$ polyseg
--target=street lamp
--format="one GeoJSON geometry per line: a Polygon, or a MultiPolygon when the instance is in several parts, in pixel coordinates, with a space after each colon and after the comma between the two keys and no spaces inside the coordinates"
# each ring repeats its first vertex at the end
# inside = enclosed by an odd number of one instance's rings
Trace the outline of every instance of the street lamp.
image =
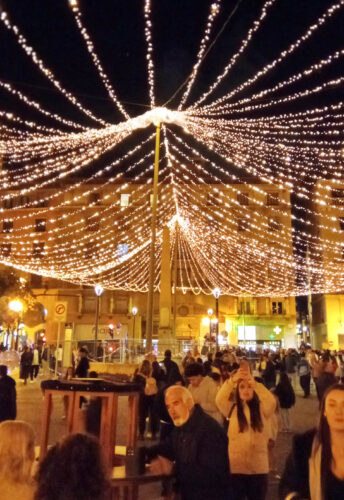
{"type": "Polygon", "coordinates": [[[17,332],[15,344],[15,350],[18,350],[19,334],[19,326],[21,318],[21,314],[23,310],[23,304],[20,300],[16,299],[9,302],[9,309],[10,309],[15,312],[19,315],[17,322],[17,332]]]}
{"type": "Polygon", "coordinates": [[[95,344],[94,351],[95,359],[97,356],[97,349],[98,335],[99,315],[99,309],[100,297],[102,294],[104,290],[102,286],[101,285],[97,285],[93,288],[97,298],[96,301],[96,312],[95,331],[95,344]]]}
{"type": "Polygon", "coordinates": [[[135,319],[138,312],[138,308],[134,306],[133,308],[132,306],[131,312],[133,317],[133,321],[132,338],[132,348],[130,349],[129,358],[130,363],[131,361],[131,356],[133,351],[135,355],[135,319]]]}
{"type": "Polygon", "coordinates": [[[132,307],[131,314],[132,312],[133,318],[133,331],[132,335],[134,339],[135,333],[135,318],[138,312],[138,308],[136,307],[132,307]]]}
{"type": "Polygon", "coordinates": [[[217,286],[212,292],[216,302],[216,310],[215,308],[216,314],[216,338],[216,353],[218,350],[218,340],[219,328],[218,305],[219,296],[221,295],[221,291],[217,286]]]}

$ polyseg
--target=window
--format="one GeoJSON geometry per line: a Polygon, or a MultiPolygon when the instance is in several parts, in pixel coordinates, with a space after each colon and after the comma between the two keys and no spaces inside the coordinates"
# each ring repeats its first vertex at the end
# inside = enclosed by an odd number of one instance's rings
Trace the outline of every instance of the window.
{"type": "Polygon", "coordinates": [[[237,228],[238,232],[240,232],[247,231],[249,227],[249,223],[247,218],[239,218],[237,222],[237,228]]]}
{"type": "Polygon", "coordinates": [[[334,198],[343,198],[344,200],[344,189],[334,189],[332,190],[331,191],[331,197],[334,198]]]}
{"type": "Polygon", "coordinates": [[[2,232],[4,233],[8,233],[12,232],[13,228],[13,220],[11,219],[6,219],[4,220],[3,221],[2,232]]]}
{"type": "Polygon", "coordinates": [[[272,232],[276,231],[280,231],[281,229],[281,224],[280,219],[276,218],[272,218],[271,220],[270,218],[268,225],[269,231],[273,231],[272,232]]]}
{"type": "Polygon", "coordinates": [[[208,193],[207,196],[207,204],[210,205],[215,205],[217,206],[221,204],[221,202],[220,195],[216,193],[208,193]]]}
{"type": "Polygon", "coordinates": [[[238,326],[238,339],[239,341],[250,340],[256,340],[256,326],[252,326],[248,325],[248,326],[247,326],[242,325],[238,326]]]}
{"type": "Polygon", "coordinates": [[[41,275],[31,274],[30,281],[30,286],[33,288],[43,288],[43,282],[42,277],[41,275]]]}
{"type": "Polygon", "coordinates": [[[46,219],[35,219],[35,231],[38,232],[45,232],[46,230],[46,219]]]}
{"type": "Polygon", "coordinates": [[[5,198],[3,201],[2,205],[4,209],[8,209],[12,208],[12,199],[8,198],[5,198]]]}
{"type": "Polygon", "coordinates": [[[269,192],[271,193],[267,193],[266,200],[266,205],[269,206],[274,206],[279,205],[279,192],[269,192]]]}
{"type": "Polygon", "coordinates": [[[128,194],[122,193],[120,196],[120,206],[123,207],[127,207],[129,206],[130,198],[130,194],[128,194]]]}
{"type": "Polygon", "coordinates": [[[2,258],[9,257],[11,253],[11,243],[4,243],[2,244],[1,245],[1,256],[2,258]]]}
{"type": "Polygon", "coordinates": [[[120,314],[120,313],[124,314],[128,313],[128,301],[127,297],[123,296],[116,296],[114,302],[114,312],[120,314]]]}
{"type": "Polygon", "coordinates": [[[83,305],[83,313],[94,313],[96,310],[96,299],[95,295],[86,295],[84,296],[83,305]]]}
{"type": "Polygon", "coordinates": [[[35,258],[41,258],[43,257],[44,247],[44,242],[39,242],[37,243],[33,243],[33,247],[32,256],[35,258]]]}
{"type": "Polygon", "coordinates": [[[12,205],[14,207],[25,207],[29,202],[29,198],[26,196],[15,196],[17,197],[13,198],[12,205]]]}
{"type": "Polygon", "coordinates": [[[41,199],[34,201],[34,206],[37,208],[44,208],[49,206],[49,200],[44,199],[41,199]]]}
{"type": "Polygon", "coordinates": [[[251,313],[252,315],[251,308],[251,303],[248,299],[247,301],[240,301],[239,304],[239,314],[245,315],[244,314],[250,315],[251,313]]]}
{"type": "Polygon", "coordinates": [[[281,315],[283,314],[283,303],[281,302],[272,302],[272,314],[276,314],[281,315]]]}
{"type": "Polygon", "coordinates": [[[129,248],[128,244],[118,244],[117,251],[117,258],[120,258],[128,254],[129,248]]]}
{"type": "Polygon", "coordinates": [[[340,217],[339,220],[339,224],[340,230],[344,230],[344,217],[340,217]]]}
{"type": "Polygon", "coordinates": [[[89,231],[98,231],[100,225],[99,218],[95,217],[91,217],[86,219],[86,230],[89,231]]]}
{"type": "Polygon", "coordinates": [[[243,193],[238,193],[237,196],[237,200],[240,205],[244,206],[248,206],[249,204],[249,193],[245,192],[243,193]]]}
{"type": "Polygon", "coordinates": [[[101,194],[97,192],[94,192],[89,194],[89,204],[98,205],[101,203],[101,194]]]}

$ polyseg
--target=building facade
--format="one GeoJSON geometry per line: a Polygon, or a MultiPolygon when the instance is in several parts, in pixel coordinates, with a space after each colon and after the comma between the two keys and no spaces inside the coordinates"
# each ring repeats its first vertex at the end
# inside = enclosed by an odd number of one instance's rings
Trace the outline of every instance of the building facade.
{"type": "MultiPolygon", "coordinates": [[[[294,288],[293,250],[289,191],[276,186],[260,184],[246,184],[241,188],[221,184],[215,187],[219,197],[214,197],[214,189],[209,193],[209,186],[203,184],[193,188],[193,205],[202,212],[214,214],[206,237],[211,243],[209,252],[219,247],[228,253],[228,274],[235,286],[219,296],[219,344],[244,344],[253,348],[259,346],[292,347],[297,346],[295,298],[288,292],[294,288]],[[224,199],[228,207],[226,219],[221,225],[226,228],[228,238],[219,233],[217,227],[220,219],[217,215],[224,199]],[[256,261],[248,259],[242,271],[230,263],[232,258],[238,258],[241,248],[256,261]],[[275,297],[263,292],[274,289],[277,283],[281,292],[275,297]],[[255,294],[244,283],[255,283],[259,293],[255,294]],[[261,246],[269,249],[269,255],[257,252],[261,246]],[[283,239],[283,259],[279,259],[283,239]],[[249,223],[250,219],[254,221],[254,233],[249,223]]],[[[38,274],[45,261],[58,272],[58,253],[56,265],[48,250],[54,242],[56,248],[68,248],[68,240],[77,233],[86,241],[70,257],[90,268],[96,255],[102,251],[93,235],[97,235],[101,229],[101,214],[115,205],[117,209],[111,215],[111,227],[124,227],[123,234],[113,232],[111,250],[117,259],[131,251],[126,235],[135,231],[135,227],[124,219],[144,202],[149,216],[150,190],[148,185],[123,183],[123,188],[114,194],[110,185],[97,191],[97,185],[84,187],[78,185],[63,195],[55,196],[55,188],[43,189],[30,196],[12,192],[9,199],[4,197],[2,203],[0,245],[2,262],[14,265],[30,283],[37,299],[46,309],[45,334],[48,344],[63,341],[88,342],[94,339],[97,298],[92,287],[38,274]],[[55,307],[61,303],[66,304],[66,316],[59,327],[55,307]],[[38,272],[28,272],[27,267],[38,272]]],[[[171,235],[174,229],[166,223],[161,233],[160,286],[154,297],[154,324],[153,341],[203,342],[204,337],[214,331],[215,316],[208,313],[209,309],[215,310],[215,300],[210,290],[200,290],[193,260],[180,250],[173,255],[171,235]]],[[[145,339],[146,304],[147,294],[135,290],[108,289],[99,297],[98,339],[107,341],[134,338],[139,342],[145,339]],[[133,316],[133,307],[138,310],[133,316]]],[[[189,200],[186,195],[180,204],[180,242],[184,238],[182,224],[187,218],[189,200]]],[[[134,280],[135,269],[128,269],[134,280]]],[[[29,335],[36,337],[33,328],[29,335]]]]}

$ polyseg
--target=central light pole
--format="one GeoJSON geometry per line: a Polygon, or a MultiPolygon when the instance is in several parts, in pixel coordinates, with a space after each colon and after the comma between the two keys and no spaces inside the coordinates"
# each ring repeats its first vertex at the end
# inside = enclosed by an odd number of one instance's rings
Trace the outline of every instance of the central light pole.
{"type": "Polygon", "coordinates": [[[95,329],[95,340],[94,353],[95,359],[97,356],[97,350],[98,336],[99,316],[99,311],[100,297],[102,294],[104,290],[102,286],[101,285],[97,285],[94,287],[94,291],[96,295],[96,308],[95,329]]]}
{"type": "Polygon", "coordinates": [[[155,253],[156,231],[157,207],[158,186],[159,164],[160,132],[161,124],[162,122],[158,121],[156,131],[155,161],[154,172],[153,191],[152,208],[151,231],[150,263],[149,264],[149,284],[147,302],[146,332],[146,352],[150,352],[152,347],[153,326],[154,312],[153,308],[154,302],[154,283],[155,261],[155,253]]]}
{"type": "Polygon", "coordinates": [[[207,312],[209,317],[209,342],[211,342],[211,318],[213,315],[213,309],[211,308],[209,308],[207,312]]]}
{"type": "Polygon", "coordinates": [[[219,315],[218,304],[219,296],[221,295],[221,291],[217,286],[212,292],[216,302],[216,307],[215,311],[216,317],[216,353],[218,350],[218,343],[219,325],[219,315]]]}

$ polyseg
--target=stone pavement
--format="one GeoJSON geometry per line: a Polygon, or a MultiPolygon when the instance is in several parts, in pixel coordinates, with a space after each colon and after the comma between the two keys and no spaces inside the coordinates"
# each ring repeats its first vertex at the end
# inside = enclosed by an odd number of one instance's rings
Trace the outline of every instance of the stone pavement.
{"type": "MultiPolygon", "coordinates": [[[[18,419],[24,420],[30,423],[36,432],[37,442],[39,442],[41,425],[42,405],[43,402],[40,387],[41,376],[37,381],[24,387],[21,381],[17,381],[17,395],[18,419]]],[[[292,410],[292,427],[295,432],[302,432],[316,425],[318,416],[318,403],[314,391],[309,399],[305,399],[301,396],[301,392],[297,392],[296,406],[292,410]]],[[[65,434],[65,420],[62,419],[63,415],[63,407],[61,398],[56,398],[54,405],[51,431],[50,434],[50,443],[52,444],[65,434]]],[[[281,473],[283,469],[286,457],[290,449],[292,434],[284,433],[280,433],[277,439],[276,448],[276,455],[278,472],[281,473]]],[[[160,497],[160,487],[157,483],[150,485],[146,485],[140,488],[140,499],[149,500],[158,500],[160,497]]],[[[119,442],[116,444],[124,444],[125,420],[125,407],[124,402],[121,397],[122,403],[119,407],[119,424],[117,429],[117,433],[119,442]]],[[[278,479],[271,477],[269,483],[269,492],[267,500],[277,500],[278,479]]],[[[153,441],[146,440],[145,445],[149,446],[153,441]]]]}

